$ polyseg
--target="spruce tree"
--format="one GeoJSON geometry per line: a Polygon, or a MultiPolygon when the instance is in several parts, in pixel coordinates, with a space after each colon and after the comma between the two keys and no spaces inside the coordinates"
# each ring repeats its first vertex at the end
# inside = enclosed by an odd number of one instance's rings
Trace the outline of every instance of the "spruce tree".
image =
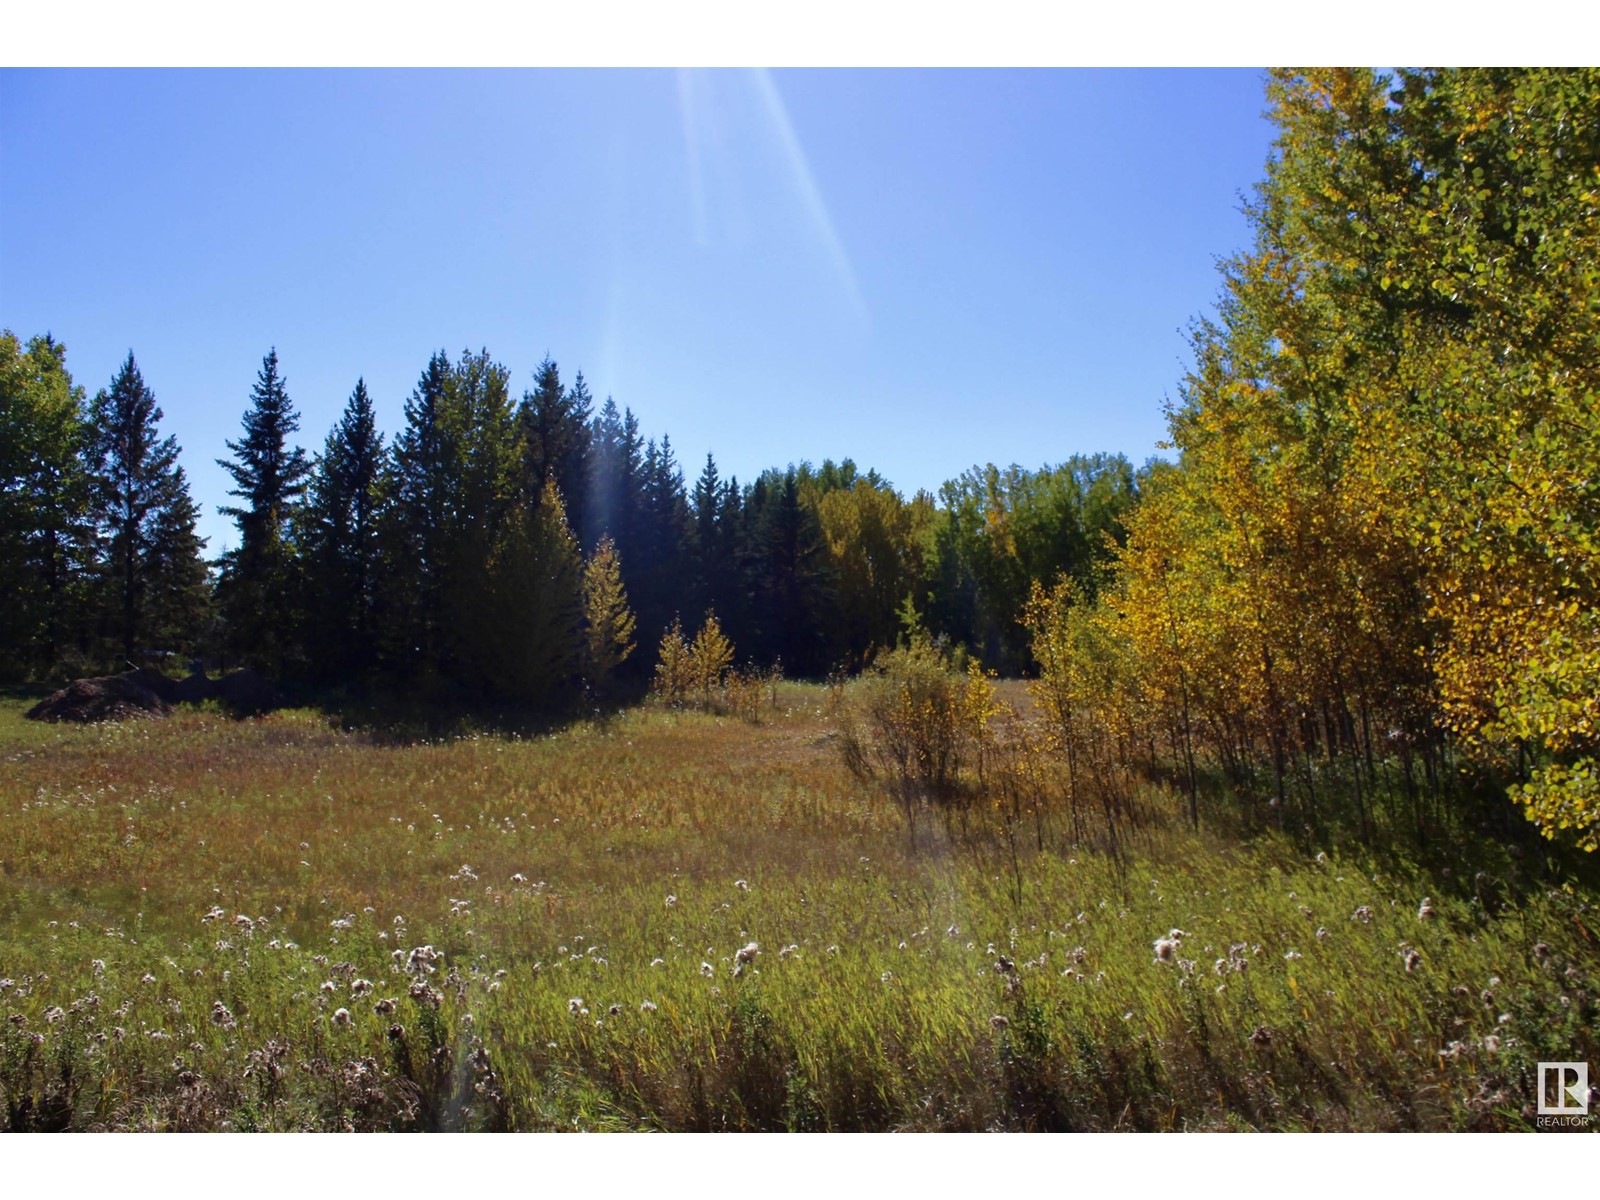
{"type": "Polygon", "coordinates": [[[483,643],[484,657],[477,663],[492,695],[533,708],[554,708],[570,691],[582,654],[582,559],[565,517],[559,492],[550,480],[533,510],[518,502],[500,529],[483,618],[495,632],[493,644],[483,643]]]}
{"type": "Polygon", "coordinates": [[[363,378],[357,384],[336,427],[330,433],[311,480],[305,514],[305,640],[314,672],[327,679],[367,673],[375,664],[375,611],[380,549],[379,534],[387,456],[363,378]]]}
{"type": "Polygon", "coordinates": [[[585,529],[591,434],[590,425],[592,400],[580,372],[572,388],[563,390],[557,364],[547,356],[536,371],[534,391],[525,392],[518,413],[522,429],[524,454],[523,497],[537,504],[547,480],[553,480],[560,492],[569,525],[575,529],[585,529]]]}
{"type": "Polygon", "coordinates": [[[302,448],[289,446],[289,437],[299,429],[299,420],[279,373],[275,347],[265,357],[243,419],[244,436],[239,442],[227,441],[233,460],[217,460],[238,485],[228,493],[241,498],[243,505],[222,507],[219,511],[236,519],[241,543],[225,556],[217,596],[227,625],[227,641],[246,664],[280,675],[291,665],[292,647],[295,550],[289,535],[312,468],[302,448]]]}
{"type": "Polygon", "coordinates": [[[438,670],[444,623],[444,589],[449,570],[454,523],[456,483],[454,468],[459,446],[459,427],[452,414],[453,369],[446,354],[441,350],[432,356],[404,407],[406,425],[395,441],[386,491],[391,500],[380,523],[382,547],[379,601],[382,609],[381,640],[385,661],[397,672],[420,681],[424,691],[438,670]]]}
{"type": "Polygon", "coordinates": [[[99,391],[92,404],[89,462],[94,484],[94,516],[103,544],[99,605],[109,636],[121,657],[130,661],[142,650],[190,651],[198,635],[206,610],[206,567],[200,555],[205,541],[195,534],[197,513],[178,459],[179,448],[174,436],[160,437],[157,426],[163,416],[130,351],[108,389],[99,391]]]}

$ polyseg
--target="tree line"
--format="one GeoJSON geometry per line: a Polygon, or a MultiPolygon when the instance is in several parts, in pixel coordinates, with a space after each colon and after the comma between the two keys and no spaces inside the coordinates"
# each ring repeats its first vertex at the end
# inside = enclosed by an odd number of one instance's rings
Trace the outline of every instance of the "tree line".
{"type": "Polygon", "coordinates": [[[1114,811],[1134,794],[1134,764],[1175,772],[1197,818],[1202,781],[1220,779],[1264,820],[1314,826],[1349,800],[1364,831],[1404,817],[1423,830],[1459,796],[1462,776],[1514,797],[1547,833],[1600,848],[1600,70],[1274,71],[1267,91],[1277,141],[1247,212],[1253,244],[1224,262],[1218,311],[1192,328],[1193,364],[1169,413],[1174,463],[1081,455],[1040,471],[983,467],[910,499],[848,460],[767,470],[748,483],[723,478],[711,456],[690,486],[667,438],[643,440],[636,419],[544,362],[517,403],[505,368],[483,352],[430,359],[387,445],[361,383],[318,456],[289,447],[297,423],[273,354],[267,355],[231,459],[241,540],[207,578],[178,457],[132,359],[89,405],[51,338],[0,339],[0,560],[14,600],[0,615],[0,659],[11,673],[45,673],[68,658],[209,645],[232,660],[313,682],[403,679],[420,692],[560,706],[612,674],[649,679],[662,638],[675,658],[708,612],[740,656],[803,676],[861,667],[896,643],[965,651],[993,670],[1030,673],[1070,779],[1114,811]]]}
{"type": "Polygon", "coordinates": [[[644,685],[664,634],[678,624],[695,630],[711,613],[743,662],[808,677],[858,668],[916,627],[1013,671],[1027,667],[1027,632],[1018,618],[1029,580],[1065,572],[1091,590],[1105,574],[1140,477],[1122,456],[1077,456],[1055,469],[975,468],[933,494],[905,496],[849,459],[768,469],[746,484],[723,476],[710,453],[691,484],[667,436],[645,439],[633,411],[594,401],[581,372],[568,385],[548,358],[515,400],[509,370],[484,351],[432,355],[405,404],[403,428],[386,438],[362,379],[315,455],[298,445],[299,419],[275,350],[265,356],[225,459],[238,544],[208,563],[175,439],[160,435],[161,412],[131,353],[109,386],[89,402],[66,370],[64,347],[46,335],[23,346],[11,332],[0,336],[0,414],[7,453],[0,550],[16,599],[7,611],[0,665],[10,677],[40,677],[197,656],[319,688],[402,684],[415,699],[559,709],[585,696],[644,685]]]}

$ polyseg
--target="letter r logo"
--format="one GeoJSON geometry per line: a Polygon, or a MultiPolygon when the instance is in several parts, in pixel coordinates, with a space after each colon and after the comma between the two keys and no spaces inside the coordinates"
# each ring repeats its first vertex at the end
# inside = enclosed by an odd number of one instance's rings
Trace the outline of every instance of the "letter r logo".
{"type": "Polygon", "coordinates": [[[1561,1115],[1588,1114],[1588,1064],[1584,1062],[1540,1062],[1538,1066],[1539,1076],[1538,1115],[1561,1115]]]}

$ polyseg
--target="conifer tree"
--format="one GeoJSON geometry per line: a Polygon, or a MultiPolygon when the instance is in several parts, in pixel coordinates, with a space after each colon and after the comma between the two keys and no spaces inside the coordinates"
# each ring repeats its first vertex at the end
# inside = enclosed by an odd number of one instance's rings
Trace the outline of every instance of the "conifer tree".
{"type": "Polygon", "coordinates": [[[693,686],[699,690],[703,707],[710,708],[711,694],[721,683],[734,658],[734,647],[724,634],[714,613],[708,612],[702,627],[689,648],[689,673],[693,686]]]}
{"type": "Polygon", "coordinates": [[[375,665],[376,599],[380,549],[379,532],[387,456],[364,379],[359,380],[336,427],[329,435],[311,480],[305,514],[306,641],[314,672],[326,678],[365,673],[375,665]]]}
{"type": "Polygon", "coordinates": [[[534,391],[525,392],[518,413],[522,430],[524,455],[523,492],[532,502],[537,504],[547,478],[554,481],[561,495],[569,524],[576,529],[585,529],[591,434],[590,425],[592,400],[580,371],[572,388],[563,390],[557,364],[547,356],[536,371],[534,391]]]}
{"type": "Polygon", "coordinates": [[[583,585],[584,624],[586,651],[586,675],[595,691],[603,695],[614,673],[634,650],[635,618],[628,605],[619,558],[609,537],[602,538],[585,566],[583,585]]]}
{"type": "Polygon", "coordinates": [[[289,446],[289,437],[299,429],[299,420],[279,373],[275,347],[265,357],[243,419],[244,437],[225,443],[235,458],[217,461],[232,477],[237,486],[228,493],[241,498],[243,505],[222,507],[219,511],[236,519],[241,543],[225,556],[217,595],[228,627],[227,640],[246,663],[279,675],[291,664],[295,554],[290,532],[312,468],[302,448],[289,446]]]}
{"type": "Polygon", "coordinates": [[[97,393],[92,406],[89,463],[94,482],[94,515],[104,546],[100,608],[120,656],[131,661],[140,650],[188,651],[192,648],[206,609],[206,567],[200,555],[204,543],[195,532],[197,512],[188,490],[175,437],[160,438],[157,427],[163,415],[130,353],[108,388],[97,393]]]}
{"type": "Polygon", "coordinates": [[[664,633],[657,649],[657,662],[652,689],[652,695],[674,706],[681,704],[693,682],[692,675],[690,649],[683,635],[680,618],[674,617],[670,627],[664,633]]]}
{"type": "Polygon", "coordinates": [[[485,615],[496,634],[492,644],[480,642],[480,669],[495,695],[534,708],[550,708],[568,695],[580,663],[582,648],[582,560],[567,522],[554,480],[547,483],[537,506],[530,510],[519,502],[502,525],[491,570],[490,605],[485,615]]]}
{"type": "Polygon", "coordinates": [[[459,431],[452,414],[453,367],[444,351],[433,354],[404,407],[406,425],[394,442],[386,494],[391,498],[380,522],[381,562],[378,603],[383,613],[379,637],[384,659],[392,669],[420,679],[424,690],[438,671],[445,620],[445,586],[449,571],[456,508],[454,463],[458,453],[459,431]]]}

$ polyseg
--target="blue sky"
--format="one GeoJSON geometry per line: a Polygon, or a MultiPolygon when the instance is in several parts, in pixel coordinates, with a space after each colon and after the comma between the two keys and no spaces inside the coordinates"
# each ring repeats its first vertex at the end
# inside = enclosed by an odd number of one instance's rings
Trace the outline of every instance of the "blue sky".
{"type": "Polygon", "coordinates": [[[262,354],[275,345],[310,448],[318,448],[359,376],[365,376],[387,434],[400,427],[403,404],[432,351],[485,347],[510,369],[519,396],[545,352],[638,415],[647,436],[668,433],[691,481],[711,450],[723,474],[748,479],[765,466],[848,455],[906,490],[932,488],[977,462],[1038,466],[1080,451],[1121,451],[1139,462],[1154,451],[1187,357],[1183,329],[1217,297],[1216,261],[1248,240],[1238,200],[1261,175],[1271,139],[1259,71],[6,71],[0,72],[0,324],[24,337],[48,330],[67,345],[70,370],[91,393],[106,385],[130,347],[180,443],[213,553],[232,542],[232,524],[215,514],[228,482],[213,461],[235,437],[262,354]]]}

